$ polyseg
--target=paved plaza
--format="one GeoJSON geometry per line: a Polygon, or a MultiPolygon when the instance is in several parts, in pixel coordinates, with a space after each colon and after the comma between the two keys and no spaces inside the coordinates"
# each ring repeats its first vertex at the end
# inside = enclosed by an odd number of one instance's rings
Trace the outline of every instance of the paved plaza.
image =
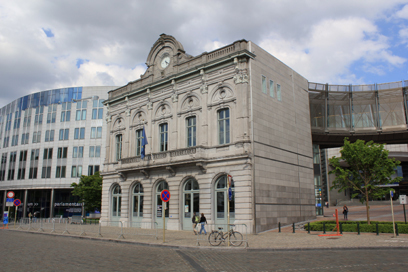
{"type": "MultiPolygon", "coordinates": [[[[206,235],[196,235],[191,231],[165,231],[165,240],[163,244],[163,230],[154,231],[129,228],[124,228],[122,233],[118,227],[111,227],[103,230],[103,236],[98,235],[98,225],[68,225],[68,232],[64,230],[64,225],[51,229],[49,224],[43,224],[43,229],[39,230],[34,227],[30,230],[11,224],[8,229],[0,230],[0,240],[2,244],[0,251],[2,258],[0,271],[20,271],[24,270],[37,271],[203,271],[350,271],[385,271],[391,267],[393,271],[406,271],[408,264],[405,257],[408,247],[408,235],[402,234],[396,237],[390,234],[360,233],[345,233],[339,237],[319,237],[320,232],[309,233],[297,227],[294,234],[291,226],[282,227],[281,232],[276,229],[253,235],[244,235],[245,244],[239,247],[228,247],[224,244],[213,246],[209,245],[206,235]]],[[[391,206],[373,206],[372,211],[372,220],[388,220],[391,206]]],[[[349,220],[364,220],[365,206],[351,206],[349,220]]],[[[333,220],[333,213],[336,207],[325,209],[325,215],[316,220],[333,220]]],[[[402,207],[395,207],[396,219],[400,221],[404,220],[402,207]]]]}
{"type": "MultiPolygon", "coordinates": [[[[238,248],[231,247],[232,250],[246,249],[249,250],[264,249],[273,250],[297,250],[320,249],[371,248],[408,248],[408,234],[402,234],[395,237],[390,233],[381,233],[377,235],[374,233],[343,233],[343,236],[337,237],[318,237],[323,232],[312,232],[309,234],[298,226],[293,234],[292,225],[282,227],[280,232],[276,229],[257,234],[244,234],[244,243],[238,248]]],[[[204,235],[196,235],[191,231],[174,231],[166,230],[164,240],[162,229],[155,232],[151,230],[143,230],[132,228],[123,228],[123,232],[118,228],[113,227],[103,231],[102,236],[98,234],[98,225],[68,225],[69,231],[64,231],[64,225],[58,228],[53,231],[50,224],[47,229],[45,224],[43,230],[34,229],[30,230],[18,228],[18,226],[9,225],[11,231],[17,231],[35,233],[45,235],[77,237],[86,240],[94,240],[111,241],[134,244],[170,247],[213,248],[227,248],[226,242],[217,247],[211,246],[208,242],[208,236],[204,235]]],[[[390,206],[371,206],[372,220],[391,221],[391,211],[390,206]]],[[[365,220],[365,206],[351,206],[349,209],[349,220],[365,220]]],[[[333,214],[336,207],[325,208],[325,216],[321,216],[316,220],[334,220],[333,214]]],[[[402,205],[398,205],[394,209],[396,221],[404,221],[404,217],[402,205]]]]}

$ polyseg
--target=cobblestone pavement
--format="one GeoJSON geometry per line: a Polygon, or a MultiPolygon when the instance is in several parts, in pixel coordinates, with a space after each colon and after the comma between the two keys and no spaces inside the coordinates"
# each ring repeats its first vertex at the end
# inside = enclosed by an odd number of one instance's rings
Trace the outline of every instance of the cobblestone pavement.
{"type": "Polygon", "coordinates": [[[206,248],[168,247],[154,246],[142,246],[137,244],[108,242],[101,240],[82,239],[75,237],[28,232],[0,230],[0,240],[2,244],[0,251],[1,256],[0,271],[386,271],[391,269],[396,272],[407,270],[406,249],[383,249],[361,250],[357,249],[341,250],[298,250],[276,251],[265,249],[251,249],[237,250],[218,247],[210,250],[206,248]]]}

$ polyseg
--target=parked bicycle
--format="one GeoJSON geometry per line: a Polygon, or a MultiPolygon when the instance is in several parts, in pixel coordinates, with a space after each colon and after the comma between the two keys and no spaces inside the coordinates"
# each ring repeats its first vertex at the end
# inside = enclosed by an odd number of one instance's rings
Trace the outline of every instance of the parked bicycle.
{"type": "MultiPolygon", "coordinates": [[[[218,227],[218,232],[217,230],[213,230],[210,234],[208,238],[209,242],[212,246],[217,246],[221,244],[221,242],[223,242],[228,241],[228,237],[229,237],[229,241],[231,245],[234,246],[239,246],[242,244],[243,240],[243,235],[239,232],[235,231],[231,229],[227,232],[223,232],[223,228],[222,227],[218,227]]],[[[232,227],[235,225],[231,225],[232,227]]]]}

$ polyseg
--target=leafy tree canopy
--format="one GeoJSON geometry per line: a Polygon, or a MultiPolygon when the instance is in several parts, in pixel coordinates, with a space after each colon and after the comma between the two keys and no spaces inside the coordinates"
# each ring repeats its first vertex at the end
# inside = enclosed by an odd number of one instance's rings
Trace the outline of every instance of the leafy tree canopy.
{"type": "Polygon", "coordinates": [[[366,204],[367,218],[367,223],[370,224],[369,209],[369,199],[377,199],[388,193],[389,193],[390,187],[382,187],[378,186],[393,183],[397,183],[401,181],[401,177],[392,178],[392,175],[395,174],[395,170],[400,163],[393,158],[388,157],[389,151],[385,149],[383,144],[378,144],[371,141],[366,143],[362,140],[358,140],[354,143],[349,143],[348,138],[344,138],[344,145],[340,151],[341,157],[332,157],[329,161],[330,165],[334,168],[329,174],[335,174],[335,179],[330,189],[338,189],[339,192],[350,189],[355,192],[352,196],[353,198],[360,194],[362,195],[361,202],[366,204]],[[343,161],[347,163],[347,168],[340,165],[343,161]]]}
{"type": "Polygon", "coordinates": [[[94,175],[86,176],[81,176],[79,183],[72,183],[70,186],[74,188],[72,194],[80,197],[84,203],[84,207],[86,211],[92,211],[99,210],[99,212],[101,208],[102,186],[102,178],[97,171],[94,175]]]}

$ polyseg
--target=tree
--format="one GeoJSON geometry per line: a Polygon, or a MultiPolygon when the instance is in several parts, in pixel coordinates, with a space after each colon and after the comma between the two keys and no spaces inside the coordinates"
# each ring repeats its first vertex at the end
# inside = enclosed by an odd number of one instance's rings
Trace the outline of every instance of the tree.
{"type": "Polygon", "coordinates": [[[335,174],[335,179],[330,189],[338,189],[339,193],[350,188],[354,192],[351,197],[353,198],[360,194],[363,196],[360,200],[362,204],[366,203],[367,223],[370,224],[369,205],[369,199],[377,199],[388,193],[390,188],[378,186],[387,184],[400,182],[401,177],[392,178],[391,176],[395,174],[395,170],[400,163],[393,158],[388,157],[389,151],[385,149],[383,144],[378,144],[371,141],[366,143],[362,140],[358,140],[354,143],[349,143],[348,138],[344,138],[344,145],[340,151],[341,157],[332,157],[329,161],[330,165],[334,168],[329,174],[335,174]],[[340,166],[341,161],[346,162],[348,166],[344,167],[340,166]]]}
{"type": "Polygon", "coordinates": [[[102,186],[102,178],[97,171],[94,175],[86,176],[81,176],[79,183],[72,183],[70,187],[73,187],[72,195],[79,196],[84,203],[84,207],[85,211],[92,211],[99,210],[99,212],[101,208],[102,186]]]}

